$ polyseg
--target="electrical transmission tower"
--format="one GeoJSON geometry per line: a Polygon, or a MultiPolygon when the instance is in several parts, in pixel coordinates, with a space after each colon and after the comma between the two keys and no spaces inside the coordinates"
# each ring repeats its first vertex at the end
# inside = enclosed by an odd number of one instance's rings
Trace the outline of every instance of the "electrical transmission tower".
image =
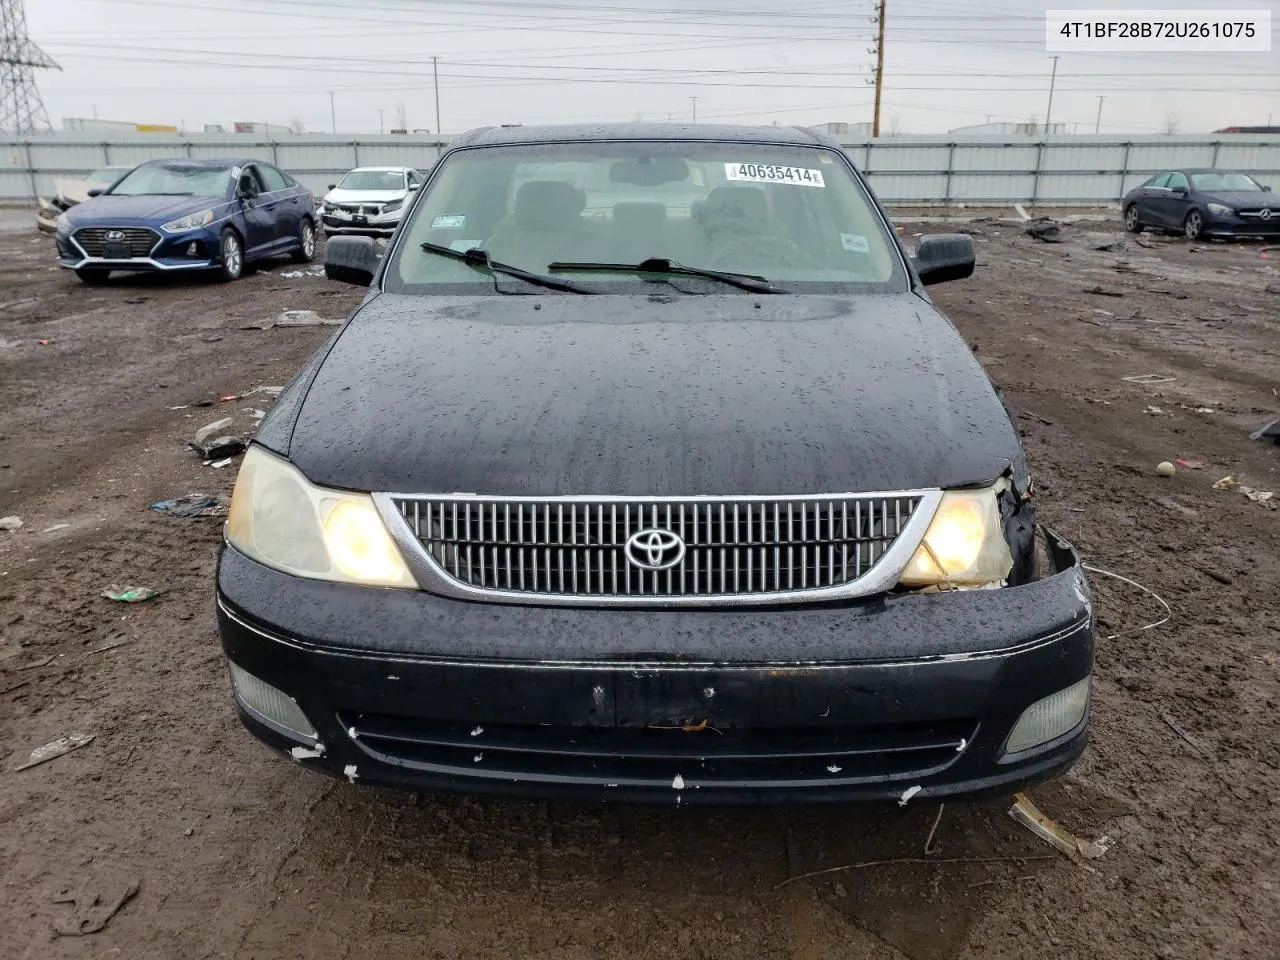
{"type": "Polygon", "coordinates": [[[0,128],[20,135],[46,131],[52,128],[34,80],[34,70],[62,68],[28,38],[24,0],[0,0],[0,128]]]}

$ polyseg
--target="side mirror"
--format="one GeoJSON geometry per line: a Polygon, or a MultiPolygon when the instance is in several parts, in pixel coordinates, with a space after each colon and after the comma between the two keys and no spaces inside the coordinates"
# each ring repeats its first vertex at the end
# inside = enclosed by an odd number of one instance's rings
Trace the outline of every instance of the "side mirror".
{"type": "Polygon", "coordinates": [[[974,271],[975,256],[972,238],[964,234],[925,236],[918,242],[914,259],[914,265],[922,284],[929,285],[970,277],[974,271]]]}
{"type": "Polygon", "coordinates": [[[258,191],[252,178],[247,176],[241,178],[237,186],[237,196],[243,199],[252,199],[257,196],[258,191]]]}
{"type": "Polygon", "coordinates": [[[330,237],[325,244],[324,270],[327,278],[360,286],[369,286],[378,270],[380,259],[373,238],[365,236],[339,236],[330,237]]]}
{"type": "Polygon", "coordinates": [[[412,182],[408,184],[408,191],[415,191],[420,188],[421,184],[417,182],[412,182]]]}
{"type": "Polygon", "coordinates": [[[1188,194],[1188,190],[1183,187],[1171,187],[1171,193],[1176,196],[1185,196],[1188,194]]]}
{"type": "Polygon", "coordinates": [[[332,183],[328,185],[327,190],[331,191],[335,189],[336,185],[332,183]]]}
{"type": "Polygon", "coordinates": [[[102,187],[94,187],[86,191],[87,197],[92,198],[103,194],[106,188],[102,187]]]}

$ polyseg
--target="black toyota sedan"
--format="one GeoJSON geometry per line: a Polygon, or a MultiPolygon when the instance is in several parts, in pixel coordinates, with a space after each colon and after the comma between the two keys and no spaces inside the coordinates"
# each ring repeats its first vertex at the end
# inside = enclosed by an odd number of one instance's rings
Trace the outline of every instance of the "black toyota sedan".
{"type": "Polygon", "coordinates": [[[1130,232],[1139,233],[1149,227],[1182,233],[1191,240],[1207,237],[1262,238],[1280,236],[1280,195],[1244,173],[1210,169],[1184,169],[1157,174],[1125,195],[1122,205],[1126,226],[1130,232]]]}
{"type": "Polygon", "coordinates": [[[1094,640],[1089,588],[1072,546],[1036,525],[1032,482],[1011,417],[969,348],[924,289],[974,270],[968,236],[926,236],[908,256],[865,181],[836,143],[801,129],[629,125],[478,130],[454,141],[413,201],[383,257],[367,237],[334,237],[325,251],[329,277],[370,286],[362,305],[284,390],[240,468],[217,574],[217,615],[238,714],[255,736],[310,767],[362,784],[533,797],[695,804],[876,801],[905,804],[1010,792],[1065,771],[1084,749],[1094,640]]]}

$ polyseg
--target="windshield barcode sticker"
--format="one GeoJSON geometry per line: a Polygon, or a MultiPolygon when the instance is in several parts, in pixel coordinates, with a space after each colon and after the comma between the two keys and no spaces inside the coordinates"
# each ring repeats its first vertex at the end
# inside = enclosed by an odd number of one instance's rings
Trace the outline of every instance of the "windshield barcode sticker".
{"type": "Polygon", "coordinates": [[[822,188],[826,187],[821,170],[795,167],[750,163],[725,163],[726,176],[729,181],[791,184],[822,188]]]}

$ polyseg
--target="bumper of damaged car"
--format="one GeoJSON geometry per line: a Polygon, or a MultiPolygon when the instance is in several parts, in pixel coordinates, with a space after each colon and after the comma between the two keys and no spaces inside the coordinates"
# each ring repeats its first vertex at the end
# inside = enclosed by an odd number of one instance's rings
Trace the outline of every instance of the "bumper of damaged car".
{"type": "Polygon", "coordinates": [[[1206,236],[1240,238],[1238,239],[1253,238],[1263,239],[1280,237],[1280,210],[1270,212],[1268,219],[1263,219],[1258,216],[1241,216],[1237,214],[1219,215],[1207,215],[1204,224],[1203,231],[1206,236]]]}
{"type": "Polygon", "coordinates": [[[403,212],[397,211],[389,214],[354,217],[348,214],[327,211],[320,215],[324,231],[331,235],[359,235],[381,237],[389,237],[393,235],[400,221],[403,212]]]}
{"type": "Polygon", "coordinates": [[[1086,581],[1070,546],[1049,537],[1056,571],[1027,586],[952,594],[886,597],[860,603],[745,609],[626,610],[479,604],[408,591],[380,590],[302,580],[265,568],[226,545],[218,565],[218,621],[225,653],[236,666],[282,691],[300,707],[318,736],[308,740],[289,733],[236,699],[242,722],[264,742],[320,770],[362,783],[431,791],[666,804],[751,804],[874,801],[917,802],[1010,793],[1064,772],[1085,748],[1087,718],[1051,742],[1011,755],[1003,750],[1009,732],[1028,706],[1091,675],[1093,627],[1086,581]]]}

